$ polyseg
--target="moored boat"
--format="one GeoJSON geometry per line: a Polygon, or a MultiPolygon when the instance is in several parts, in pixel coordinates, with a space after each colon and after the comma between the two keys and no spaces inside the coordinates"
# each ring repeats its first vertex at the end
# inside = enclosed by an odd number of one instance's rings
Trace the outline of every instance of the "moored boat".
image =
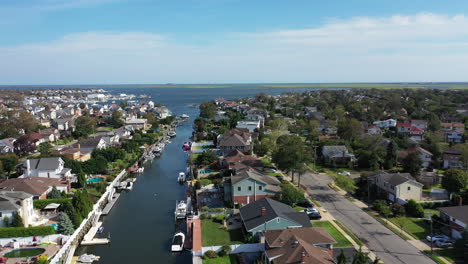
{"type": "Polygon", "coordinates": [[[183,250],[184,240],[185,242],[185,235],[181,232],[179,232],[174,235],[171,247],[171,251],[174,252],[179,252],[183,250]]]}
{"type": "Polygon", "coordinates": [[[184,219],[186,217],[187,213],[187,205],[185,201],[181,200],[180,202],[176,203],[176,207],[175,214],[176,219],[184,219]]]}
{"type": "Polygon", "coordinates": [[[168,136],[172,137],[176,137],[176,135],[177,135],[175,131],[170,131],[169,133],[168,131],[168,136]]]}
{"type": "Polygon", "coordinates": [[[178,182],[181,183],[185,182],[185,173],[184,172],[180,172],[178,178],[178,182]]]}

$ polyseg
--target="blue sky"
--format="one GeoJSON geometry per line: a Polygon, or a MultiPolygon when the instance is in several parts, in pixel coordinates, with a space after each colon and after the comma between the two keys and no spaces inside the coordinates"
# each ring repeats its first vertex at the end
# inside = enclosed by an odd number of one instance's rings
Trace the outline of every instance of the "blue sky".
{"type": "Polygon", "coordinates": [[[378,0],[329,1],[307,0],[254,0],[187,0],[183,1],[133,0],[0,0],[0,84],[37,84],[184,83],[307,82],[383,82],[406,81],[467,81],[468,57],[468,1],[454,0],[449,2],[432,0],[378,0]]]}

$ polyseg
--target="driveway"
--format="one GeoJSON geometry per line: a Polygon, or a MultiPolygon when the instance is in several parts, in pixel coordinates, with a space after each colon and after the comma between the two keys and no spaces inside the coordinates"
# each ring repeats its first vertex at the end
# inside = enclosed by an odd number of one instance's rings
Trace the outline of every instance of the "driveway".
{"type": "Polygon", "coordinates": [[[395,263],[404,264],[408,263],[415,264],[421,264],[434,263],[431,259],[426,256],[415,247],[398,236],[377,221],[350,201],[327,186],[331,181],[330,175],[306,173],[301,178],[301,184],[307,188],[307,192],[315,199],[320,202],[323,207],[339,221],[359,237],[368,247],[372,251],[385,263],[395,263]]]}

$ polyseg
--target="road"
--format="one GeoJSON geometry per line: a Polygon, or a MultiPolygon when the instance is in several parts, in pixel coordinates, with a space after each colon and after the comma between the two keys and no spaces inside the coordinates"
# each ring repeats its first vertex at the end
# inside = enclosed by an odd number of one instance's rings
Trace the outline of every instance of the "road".
{"type": "Polygon", "coordinates": [[[329,187],[328,185],[331,181],[330,176],[320,174],[306,173],[301,178],[301,184],[307,188],[307,192],[315,199],[320,202],[322,206],[339,221],[359,237],[367,246],[372,251],[385,263],[405,264],[409,263],[414,264],[421,264],[434,263],[430,258],[426,256],[415,247],[398,236],[384,226],[353,203],[329,187]]]}

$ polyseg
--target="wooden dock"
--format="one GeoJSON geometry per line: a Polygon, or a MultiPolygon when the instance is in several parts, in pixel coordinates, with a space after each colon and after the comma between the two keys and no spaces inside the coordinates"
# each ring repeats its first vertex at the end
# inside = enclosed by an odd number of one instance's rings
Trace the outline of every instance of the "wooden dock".
{"type": "Polygon", "coordinates": [[[111,200],[105,207],[103,210],[101,215],[108,215],[111,210],[117,201],[120,195],[120,193],[114,193],[114,194],[111,200]]]}
{"type": "Polygon", "coordinates": [[[102,225],[102,222],[97,222],[97,223],[95,226],[91,227],[87,234],[84,237],[81,243],[81,245],[99,245],[106,244],[110,243],[110,240],[106,238],[95,238],[95,236],[98,230],[102,225]]]}

